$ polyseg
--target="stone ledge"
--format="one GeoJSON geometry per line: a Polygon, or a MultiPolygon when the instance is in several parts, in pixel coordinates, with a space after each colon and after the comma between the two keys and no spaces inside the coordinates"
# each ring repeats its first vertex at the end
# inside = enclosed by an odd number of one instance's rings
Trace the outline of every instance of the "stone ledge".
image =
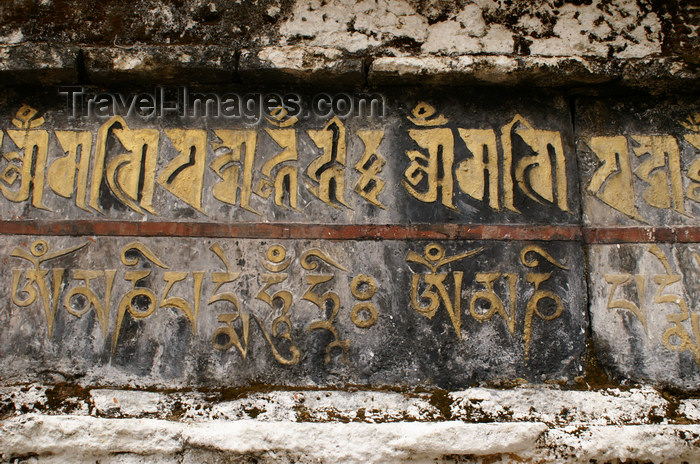
{"type": "Polygon", "coordinates": [[[268,47],[258,50],[246,50],[242,52],[238,69],[238,73],[243,82],[249,84],[272,83],[317,83],[355,86],[364,84],[365,80],[362,58],[345,57],[343,52],[336,49],[317,47],[304,47],[291,46],[287,47],[268,47]]]}
{"type": "MultiPolygon", "coordinates": [[[[625,391],[613,388],[596,391],[571,391],[525,387],[516,389],[504,390],[477,388],[448,394],[452,402],[450,407],[452,418],[467,421],[536,421],[554,425],[600,425],[649,424],[667,421],[670,405],[656,390],[646,387],[633,389],[625,391]]],[[[695,410],[689,404],[688,411],[690,415],[694,414],[695,410]]]]}
{"type": "Polygon", "coordinates": [[[627,58],[608,59],[595,57],[565,56],[466,55],[455,56],[415,55],[392,57],[374,57],[370,55],[350,55],[341,49],[312,46],[272,46],[241,51],[239,60],[237,51],[224,46],[185,45],[84,46],[26,42],[16,45],[0,46],[0,82],[7,85],[76,84],[82,79],[92,84],[198,83],[203,84],[232,84],[236,78],[249,85],[281,84],[317,84],[350,86],[375,85],[530,85],[548,87],[598,87],[602,85],[617,88],[643,89],[655,92],[673,91],[692,92],[700,90],[700,68],[677,57],[627,58]]]}
{"type": "Polygon", "coordinates": [[[31,454],[39,457],[62,458],[74,462],[123,453],[153,457],[152,462],[165,461],[169,457],[189,449],[207,450],[230,455],[257,457],[274,456],[276,462],[386,462],[420,457],[428,459],[445,455],[484,455],[521,453],[535,448],[538,439],[548,428],[543,424],[530,423],[514,424],[465,424],[457,422],[431,423],[358,424],[239,421],[214,421],[192,424],[149,419],[102,419],[80,416],[53,416],[25,415],[3,423],[3,432],[0,442],[4,460],[31,454]]]}
{"type": "Polygon", "coordinates": [[[232,82],[237,63],[235,51],[219,46],[134,46],[129,48],[117,47],[89,47],[83,48],[86,77],[90,84],[111,84],[124,82],[135,83],[215,83],[228,84],[232,82]]]}
{"type": "Polygon", "coordinates": [[[688,91],[697,90],[700,72],[686,62],[676,58],[612,59],[576,57],[558,57],[491,55],[465,55],[455,57],[435,56],[380,57],[374,60],[369,68],[368,81],[370,85],[386,85],[390,84],[421,85],[431,84],[450,85],[533,85],[547,87],[580,86],[593,86],[603,84],[611,84],[616,86],[648,89],[654,91],[677,90],[688,91]]]}
{"type": "Polygon", "coordinates": [[[20,85],[33,86],[51,84],[75,84],[78,80],[78,72],[77,59],[79,52],[79,48],[75,46],[60,46],[38,43],[26,43],[10,46],[0,46],[0,84],[7,85],[20,85]]]}
{"type": "Polygon", "coordinates": [[[216,391],[206,392],[161,392],[104,388],[85,389],[75,387],[29,384],[0,388],[0,409],[6,418],[28,413],[43,414],[68,414],[106,418],[131,418],[174,419],[202,423],[213,420],[237,421],[254,419],[259,422],[335,422],[386,423],[406,421],[433,422],[457,420],[467,423],[498,422],[538,422],[553,426],[576,425],[589,426],[662,424],[666,425],[700,423],[700,399],[668,399],[650,386],[627,389],[611,388],[588,391],[564,390],[552,387],[523,386],[511,389],[477,388],[451,392],[436,391],[412,392],[319,390],[224,393],[216,391]]]}
{"type": "Polygon", "coordinates": [[[3,433],[0,437],[1,458],[8,461],[48,463],[58,462],[89,463],[143,462],[168,463],[229,462],[233,459],[254,459],[258,462],[331,462],[364,463],[409,461],[414,462],[450,462],[465,458],[477,463],[495,462],[554,461],[565,463],[632,461],[675,463],[700,460],[700,447],[696,444],[700,434],[700,425],[582,426],[552,427],[536,422],[467,424],[460,422],[425,423],[407,422],[376,424],[354,423],[300,423],[284,421],[268,422],[253,420],[230,421],[220,420],[193,423],[151,419],[106,419],[75,415],[57,416],[26,414],[2,422],[3,433]]]}

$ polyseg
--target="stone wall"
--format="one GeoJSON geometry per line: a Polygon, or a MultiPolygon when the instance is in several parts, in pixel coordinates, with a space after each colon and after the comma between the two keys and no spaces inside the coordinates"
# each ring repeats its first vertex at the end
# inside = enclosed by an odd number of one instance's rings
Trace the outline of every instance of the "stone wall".
{"type": "Polygon", "coordinates": [[[694,462],[700,459],[700,283],[700,106],[697,101],[700,8],[691,2],[553,2],[497,1],[162,2],[16,1],[0,5],[0,280],[0,461],[5,462],[158,462],[169,463],[290,462],[694,462]]]}

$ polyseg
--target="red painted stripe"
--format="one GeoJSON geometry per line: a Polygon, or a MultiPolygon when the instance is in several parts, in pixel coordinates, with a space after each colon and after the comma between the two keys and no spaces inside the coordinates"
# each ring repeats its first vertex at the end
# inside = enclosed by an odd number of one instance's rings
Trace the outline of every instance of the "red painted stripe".
{"type": "Polygon", "coordinates": [[[681,243],[695,243],[700,242],[700,227],[696,226],[677,226],[675,227],[586,227],[582,229],[583,233],[583,238],[586,243],[597,244],[632,243],[649,243],[658,242],[681,243]]]}
{"type": "Polygon", "coordinates": [[[185,222],[86,221],[88,220],[67,221],[17,220],[13,221],[0,221],[0,235],[47,235],[70,236],[92,235],[103,236],[132,236],[153,237],[164,236],[181,237],[311,239],[350,240],[437,240],[460,239],[485,240],[542,240],[581,241],[592,244],[637,243],[665,242],[692,243],[700,242],[700,226],[659,227],[582,227],[574,225],[515,225],[416,224],[412,225],[332,225],[245,223],[233,224],[185,222]]]}
{"type": "Polygon", "coordinates": [[[435,240],[458,239],[517,240],[581,240],[581,231],[578,226],[518,225],[470,225],[448,224],[382,225],[334,225],[253,223],[231,224],[188,222],[137,222],[115,221],[59,221],[19,220],[17,221],[0,221],[0,234],[51,235],[73,236],[82,235],[117,236],[137,236],[152,237],[156,236],[236,238],[291,238],[295,239],[368,240],[405,240],[426,239],[435,240]]]}

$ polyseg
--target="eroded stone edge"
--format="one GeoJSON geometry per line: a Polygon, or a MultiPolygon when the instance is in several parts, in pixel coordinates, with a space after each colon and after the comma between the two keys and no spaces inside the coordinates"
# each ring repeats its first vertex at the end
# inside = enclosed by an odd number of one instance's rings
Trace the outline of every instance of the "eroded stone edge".
{"type": "Polygon", "coordinates": [[[600,388],[596,390],[565,390],[557,387],[525,385],[507,389],[478,387],[452,392],[441,390],[401,391],[346,389],[249,390],[151,391],[99,387],[93,388],[69,384],[56,385],[27,384],[0,388],[0,404],[2,415],[5,419],[26,414],[77,415],[104,418],[147,418],[192,422],[252,420],[263,422],[333,422],[382,423],[407,421],[418,422],[439,422],[453,420],[476,423],[489,422],[540,422],[551,426],[578,425],[586,426],[700,423],[699,400],[692,398],[676,398],[650,387],[620,388],[600,388]]]}
{"type": "Polygon", "coordinates": [[[170,462],[193,450],[210,457],[254,457],[260,462],[392,462],[409,459],[415,462],[426,462],[450,457],[467,456],[475,462],[499,457],[509,462],[521,460],[555,459],[559,462],[588,462],[592,459],[609,460],[640,460],[656,462],[676,462],[700,459],[700,449],[695,443],[700,435],[700,425],[565,426],[551,427],[539,422],[470,424],[452,421],[437,423],[402,422],[377,424],[355,423],[324,423],[266,422],[251,420],[189,423],[152,419],[107,419],[84,416],[54,416],[26,414],[2,422],[3,433],[0,438],[3,459],[17,459],[30,455],[37,462],[88,462],[97,458],[105,463],[136,456],[146,457],[151,462],[170,462]]]}
{"type": "Polygon", "coordinates": [[[685,92],[698,89],[700,70],[680,57],[611,58],[575,56],[520,56],[507,54],[442,56],[438,55],[384,56],[358,55],[336,48],[290,45],[237,50],[217,45],[160,45],[102,46],[65,45],[44,43],[23,43],[0,46],[0,81],[12,84],[31,84],[32,80],[44,84],[91,84],[177,82],[216,84],[251,83],[288,83],[350,85],[471,85],[534,85],[550,87],[609,84],[655,91],[681,90],[685,92]]]}

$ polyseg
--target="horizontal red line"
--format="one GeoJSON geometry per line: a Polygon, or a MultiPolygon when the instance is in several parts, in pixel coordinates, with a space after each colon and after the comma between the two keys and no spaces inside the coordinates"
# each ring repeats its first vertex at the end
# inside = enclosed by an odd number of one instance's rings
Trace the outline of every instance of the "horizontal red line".
{"type": "Polygon", "coordinates": [[[568,241],[581,239],[581,230],[579,226],[567,225],[552,226],[546,225],[473,225],[451,224],[377,225],[335,225],[254,223],[232,224],[185,222],[142,222],[120,221],[62,221],[19,220],[15,221],[0,221],[0,234],[51,235],[70,236],[87,235],[110,236],[136,236],[155,237],[162,236],[185,237],[324,239],[337,240],[412,240],[417,239],[436,240],[459,239],[509,240],[559,240],[568,241]]]}
{"type": "Polygon", "coordinates": [[[700,242],[700,226],[659,227],[582,227],[574,225],[508,225],[423,224],[403,225],[334,225],[253,223],[231,224],[187,222],[85,221],[16,220],[12,221],[0,221],[0,235],[48,235],[71,236],[89,235],[108,236],[133,236],[156,237],[162,236],[185,237],[321,239],[338,240],[439,240],[462,239],[501,240],[542,240],[581,241],[592,244],[637,243],[665,242],[692,243],[700,242]]]}
{"type": "Polygon", "coordinates": [[[649,243],[658,242],[681,243],[695,243],[700,242],[700,227],[696,226],[677,226],[675,227],[586,227],[582,228],[584,242],[594,244],[621,243],[649,243]]]}
{"type": "Polygon", "coordinates": [[[143,236],[148,237],[167,236],[180,237],[325,239],[336,240],[437,240],[460,239],[505,240],[545,240],[582,241],[592,244],[670,242],[687,243],[700,243],[700,226],[659,227],[582,227],[574,225],[480,225],[446,224],[382,225],[334,225],[254,223],[232,224],[187,222],[84,221],[70,221],[15,220],[11,221],[0,221],[0,234],[48,235],[71,236],[87,235],[110,236],[143,236]]]}

